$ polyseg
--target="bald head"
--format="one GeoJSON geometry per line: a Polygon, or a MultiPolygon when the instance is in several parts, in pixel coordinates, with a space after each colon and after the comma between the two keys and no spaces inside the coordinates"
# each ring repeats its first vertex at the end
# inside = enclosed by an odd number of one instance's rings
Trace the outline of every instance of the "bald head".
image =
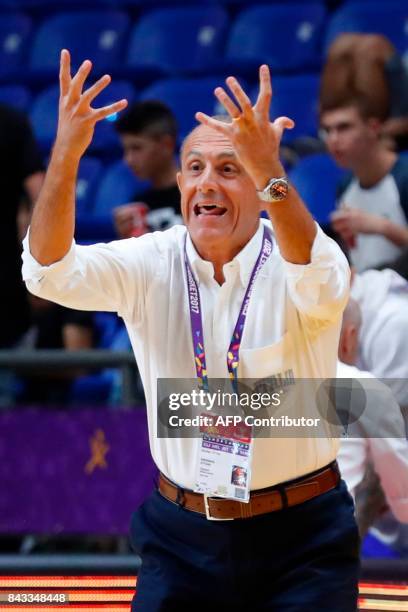
{"type": "MultiPolygon", "coordinates": [[[[186,145],[192,136],[199,130],[204,127],[203,124],[200,123],[194,127],[184,138],[181,145],[180,150],[180,158],[182,159],[185,151],[186,145]]],[[[227,115],[213,115],[212,118],[227,124],[231,123],[232,121],[231,117],[227,115]]]]}

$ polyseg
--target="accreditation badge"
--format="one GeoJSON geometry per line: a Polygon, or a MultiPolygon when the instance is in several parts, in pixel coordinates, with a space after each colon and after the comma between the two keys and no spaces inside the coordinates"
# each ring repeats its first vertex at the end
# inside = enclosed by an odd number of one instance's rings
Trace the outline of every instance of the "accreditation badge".
{"type": "Polygon", "coordinates": [[[249,503],[250,492],[251,470],[253,446],[252,428],[242,422],[241,417],[219,416],[213,414],[211,417],[213,422],[209,425],[204,425],[199,428],[201,436],[199,440],[195,484],[194,491],[205,495],[226,498],[249,503]],[[241,420],[234,424],[234,420],[241,420]]]}

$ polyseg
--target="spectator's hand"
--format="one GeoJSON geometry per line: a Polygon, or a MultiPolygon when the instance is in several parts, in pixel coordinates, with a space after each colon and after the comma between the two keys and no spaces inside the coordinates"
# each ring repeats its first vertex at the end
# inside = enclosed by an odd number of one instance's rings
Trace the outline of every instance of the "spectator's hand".
{"type": "Polygon", "coordinates": [[[92,140],[94,129],[97,122],[116,112],[123,110],[127,105],[127,101],[124,99],[102,108],[92,109],[91,104],[98,94],[112,81],[110,75],[104,75],[88,89],[83,91],[84,84],[91,71],[92,63],[88,60],[84,61],[75,76],[71,79],[70,66],[70,53],[65,49],[61,51],[60,66],[60,93],[58,127],[55,147],[60,149],[66,155],[72,156],[79,160],[92,140]]]}
{"type": "Polygon", "coordinates": [[[140,202],[130,203],[115,207],[113,211],[115,229],[120,238],[129,238],[129,237],[142,235],[148,231],[146,216],[149,209],[144,203],[140,202]]]}
{"type": "Polygon", "coordinates": [[[373,214],[354,208],[343,207],[331,214],[331,221],[333,228],[342,238],[350,248],[355,248],[356,236],[359,234],[384,234],[384,225],[385,219],[378,215],[373,214]]]}
{"type": "Polygon", "coordinates": [[[294,127],[294,122],[286,116],[279,117],[271,123],[269,115],[272,92],[271,80],[268,66],[262,65],[259,70],[260,88],[258,98],[254,106],[238,82],[235,77],[227,77],[226,82],[236,99],[242,110],[237,105],[222,87],[215,88],[214,93],[232,119],[232,124],[227,124],[212,118],[201,112],[196,113],[196,119],[201,123],[211,127],[227,137],[231,142],[240,161],[254,182],[258,189],[264,188],[267,180],[282,168],[279,161],[279,148],[284,129],[290,129],[294,127]]]}

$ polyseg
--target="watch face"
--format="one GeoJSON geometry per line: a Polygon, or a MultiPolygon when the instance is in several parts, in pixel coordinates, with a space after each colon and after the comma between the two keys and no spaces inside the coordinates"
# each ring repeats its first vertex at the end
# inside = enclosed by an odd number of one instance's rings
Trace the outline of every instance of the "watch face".
{"type": "Polygon", "coordinates": [[[270,193],[272,201],[279,201],[284,200],[287,196],[289,188],[288,182],[284,179],[276,179],[270,186],[270,193]]]}

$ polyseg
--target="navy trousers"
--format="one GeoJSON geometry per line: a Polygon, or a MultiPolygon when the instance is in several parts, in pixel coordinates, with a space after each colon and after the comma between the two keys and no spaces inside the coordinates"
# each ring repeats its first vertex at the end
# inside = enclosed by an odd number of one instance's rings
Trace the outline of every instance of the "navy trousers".
{"type": "Polygon", "coordinates": [[[300,505],[250,519],[227,521],[209,521],[204,517],[169,502],[156,491],[132,516],[131,537],[133,548],[143,559],[131,612],[177,612],[220,609],[224,611],[245,612],[271,611],[276,612],[355,612],[357,608],[359,562],[359,537],[354,515],[353,502],[342,480],[337,488],[300,505]]]}

